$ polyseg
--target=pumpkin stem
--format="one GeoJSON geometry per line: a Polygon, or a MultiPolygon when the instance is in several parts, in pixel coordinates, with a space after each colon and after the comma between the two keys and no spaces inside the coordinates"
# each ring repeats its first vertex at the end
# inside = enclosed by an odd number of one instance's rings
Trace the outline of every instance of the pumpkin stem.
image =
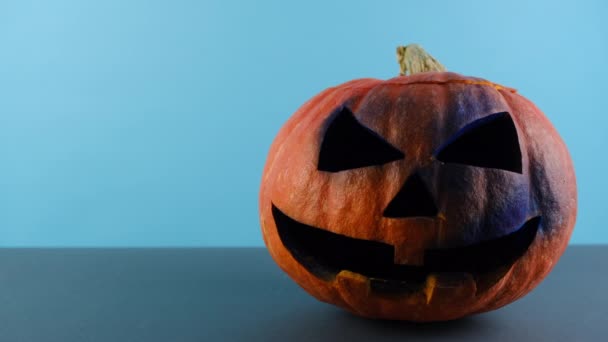
{"type": "Polygon", "coordinates": [[[397,47],[397,60],[400,66],[400,75],[404,76],[408,74],[411,75],[416,73],[434,71],[446,71],[446,68],[438,61],[423,49],[420,45],[414,44],[409,44],[411,45],[397,47]]]}

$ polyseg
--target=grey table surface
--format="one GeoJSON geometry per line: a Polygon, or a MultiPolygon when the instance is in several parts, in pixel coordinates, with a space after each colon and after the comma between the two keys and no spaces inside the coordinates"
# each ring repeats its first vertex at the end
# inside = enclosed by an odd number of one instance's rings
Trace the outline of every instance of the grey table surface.
{"type": "Polygon", "coordinates": [[[275,340],[298,341],[393,341],[416,340],[499,341],[607,341],[608,323],[608,246],[571,246],[566,252],[554,270],[538,288],[521,300],[496,311],[450,322],[423,324],[363,319],[313,299],[281,272],[263,248],[163,249],[0,249],[0,341],[105,341],[270,341],[275,340]]]}

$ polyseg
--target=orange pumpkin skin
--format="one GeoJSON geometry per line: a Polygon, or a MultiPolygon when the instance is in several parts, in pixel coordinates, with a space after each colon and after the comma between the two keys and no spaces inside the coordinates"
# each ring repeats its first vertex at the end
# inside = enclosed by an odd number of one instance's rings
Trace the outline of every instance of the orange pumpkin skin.
{"type": "Polygon", "coordinates": [[[264,169],[259,200],[260,217],[264,241],[273,259],[291,278],[314,297],[365,317],[417,321],[449,320],[499,308],[527,294],[549,273],[564,251],[574,227],[577,207],[576,185],[572,162],[565,145],[549,121],[535,105],[511,89],[480,79],[449,72],[426,72],[387,80],[359,79],[325,90],[304,104],[283,126],[271,146],[264,169]],[[345,269],[332,276],[320,277],[301,264],[282,241],[273,214],[273,206],[299,222],[347,237],[383,243],[394,246],[394,263],[400,265],[425,265],[425,250],[441,248],[456,248],[512,233],[528,218],[539,215],[542,219],[532,243],[517,260],[493,276],[477,278],[467,273],[450,274],[432,273],[418,289],[393,293],[379,292],[372,289],[369,277],[345,269]],[[439,161],[436,151],[452,136],[472,121],[500,112],[508,112],[515,125],[521,153],[521,173],[439,161]],[[331,114],[341,106],[348,106],[361,124],[374,131],[404,154],[404,158],[387,163],[338,172],[326,172],[318,169],[319,153],[331,114]],[[386,218],[382,212],[412,173],[420,174],[436,203],[438,214],[432,217],[386,218]]]}

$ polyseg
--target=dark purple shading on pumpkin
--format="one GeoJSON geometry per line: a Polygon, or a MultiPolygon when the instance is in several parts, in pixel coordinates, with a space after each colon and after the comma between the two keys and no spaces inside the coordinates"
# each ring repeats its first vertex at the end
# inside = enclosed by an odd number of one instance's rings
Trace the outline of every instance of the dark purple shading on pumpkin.
{"type": "Polygon", "coordinates": [[[470,124],[461,129],[439,148],[435,155],[437,160],[448,163],[456,163],[488,168],[493,168],[522,173],[522,157],[516,128],[510,115],[506,111],[489,115],[470,124]]]}

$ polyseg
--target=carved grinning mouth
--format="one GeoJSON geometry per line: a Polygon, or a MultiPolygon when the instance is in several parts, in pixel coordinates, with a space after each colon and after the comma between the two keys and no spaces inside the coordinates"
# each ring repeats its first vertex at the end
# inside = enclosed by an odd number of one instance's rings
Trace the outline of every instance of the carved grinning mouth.
{"type": "Polygon", "coordinates": [[[427,250],[424,255],[424,266],[394,264],[394,246],[385,243],[353,238],[331,232],[301,223],[288,216],[272,203],[272,212],[278,231],[279,236],[283,244],[297,261],[311,273],[322,279],[333,279],[342,269],[358,273],[370,279],[373,290],[397,291],[405,289],[419,288],[425,281],[428,275],[436,273],[469,273],[477,279],[485,276],[497,280],[496,276],[492,277],[488,276],[502,270],[499,280],[509,267],[527,251],[535,237],[541,220],[539,215],[528,220],[516,231],[496,239],[483,241],[475,244],[463,247],[432,249],[427,250]]]}

